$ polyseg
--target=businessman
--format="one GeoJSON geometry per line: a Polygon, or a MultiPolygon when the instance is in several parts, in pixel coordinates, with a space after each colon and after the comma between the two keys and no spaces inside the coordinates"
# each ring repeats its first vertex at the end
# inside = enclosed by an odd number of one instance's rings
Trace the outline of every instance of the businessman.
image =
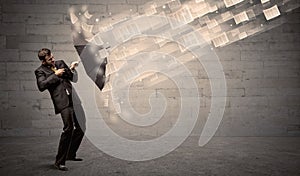
{"type": "Polygon", "coordinates": [[[80,158],[76,158],[76,153],[79,147],[81,142],[84,135],[85,127],[85,117],[84,112],[79,99],[75,91],[72,87],[71,81],[73,82],[77,82],[77,73],[75,69],[78,63],[71,64],[71,67],[67,66],[63,60],[57,60],[56,62],[54,57],[50,50],[46,48],[43,48],[38,51],[38,57],[41,62],[41,66],[36,69],[35,72],[37,83],[38,89],[41,91],[48,90],[50,94],[55,110],[55,115],[60,113],[63,123],[63,132],[61,133],[56,160],[54,166],[58,169],[63,171],[67,171],[68,169],[65,164],[66,160],[79,161],[83,160],[80,158]],[[76,113],[75,115],[74,106],[76,109],[76,113]]]}

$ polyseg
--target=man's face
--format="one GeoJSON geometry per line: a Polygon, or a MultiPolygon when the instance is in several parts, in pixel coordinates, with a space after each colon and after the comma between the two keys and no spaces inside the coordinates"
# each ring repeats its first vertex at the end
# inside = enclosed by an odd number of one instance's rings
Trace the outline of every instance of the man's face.
{"type": "Polygon", "coordinates": [[[55,60],[53,54],[46,56],[44,61],[43,62],[44,65],[49,66],[54,66],[55,60]]]}

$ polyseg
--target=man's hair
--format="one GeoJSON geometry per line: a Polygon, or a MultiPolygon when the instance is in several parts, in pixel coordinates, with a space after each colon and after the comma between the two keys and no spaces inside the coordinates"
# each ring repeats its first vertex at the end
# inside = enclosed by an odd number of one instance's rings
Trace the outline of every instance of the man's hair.
{"type": "Polygon", "coordinates": [[[41,61],[45,60],[46,55],[47,56],[50,56],[51,54],[51,50],[47,48],[43,48],[39,50],[38,53],[38,57],[41,61]]]}

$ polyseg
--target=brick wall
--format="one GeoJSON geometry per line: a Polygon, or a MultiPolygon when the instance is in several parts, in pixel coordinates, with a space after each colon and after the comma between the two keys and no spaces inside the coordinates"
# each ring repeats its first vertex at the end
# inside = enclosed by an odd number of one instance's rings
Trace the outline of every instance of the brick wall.
{"type": "MultiPolygon", "coordinates": [[[[136,12],[147,0],[31,0],[1,0],[0,9],[0,112],[0,136],[41,136],[56,135],[60,133],[62,127],[62,123],[59,115],[54,115],[53,106],[47,91],[42,93],[37,90],[33,71],[40,65],[36,51],[42,47],[47,47],[53,50],[56,58],[64,58],[68,63],[79,58],[73,46],[68,11],[71,6],[79,7],[88,4],[91,9],[106,16],[109,12],[117,13],[125,9],[131,9],[136,12]]],[[[218,55],[224,68],[228,89],[227,102],[224,117],[216,135],[221,136],[287,136],[300,134],[300,61],[299,10],[296,10],[286,16],[287,23],[268,31],[215,50],[218,55]]],[[[192,135],[199,135],[210,106],[208,77],[201,77],[203,72],[200,65],[190,64],[189,68],[198,74],[197,80],[203,102],[198,122],[192,135]]],[[[167,81],[159,85],[161,92],[166,92],[168,98],[177,100],[179,96],[176,90],[170,89],[172,82],[167,81]]],[[[155,136],[163,134],[170,127],[173,122],[166,122],[156,128],[146,132],[141,129],[140,133],[155,136]]],[[[145,99],[138,99],[140,92],[148,90],[142,86],[137,86],[140,90],[133,95],[136,104],[145,104],[145,99]]],[[[170,117],[176,116],[178,105],[176,101],[171,102],[168,111],[170,117]]],[[[129,135],[137,135],[134,130],[125,125],[125,129],[116,128],[115,131],[125,132],[129,135]]],[[[138,106],[137,111],[144,112],[148,109],[143,106],[138,106]]],[[[116,118],[114,114],[107,112],[109,118],[116,118]]]]}

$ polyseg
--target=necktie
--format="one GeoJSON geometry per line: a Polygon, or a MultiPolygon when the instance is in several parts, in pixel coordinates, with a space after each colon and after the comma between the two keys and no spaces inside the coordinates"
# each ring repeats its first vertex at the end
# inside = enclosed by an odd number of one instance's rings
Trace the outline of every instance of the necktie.
{"type": "Polygon", "coordinates": [[[51,70],[55,72],[57,71],[56,67],[51,67],[51,70]]]}

